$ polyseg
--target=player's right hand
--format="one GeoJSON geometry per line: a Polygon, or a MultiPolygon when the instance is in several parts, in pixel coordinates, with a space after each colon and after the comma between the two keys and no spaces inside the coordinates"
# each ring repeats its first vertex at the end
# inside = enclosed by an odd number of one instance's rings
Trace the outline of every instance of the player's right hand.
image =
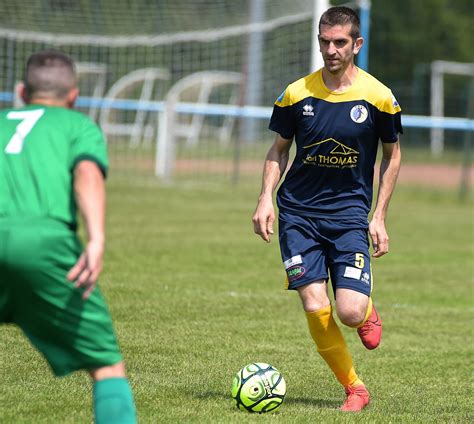
{"type": "Polygon", "coordinates": [[[102,269],[104,248],[104,243],[102,242],[89,241],[84,251],[68,274],[67,279],[72,282],[74,282],[74,287],[85,289],[82,296],[83,300],[87,300],[96,286],[97,280],[102,269]]]}
{"type": "Polygon", "coordinates": [[[260,200],[258,204],[252,219],[254,228],[254,232],[259,235],[262,239],[268,243],[271,241],[270,236],[274,233],[273,228],[273,224],[275,220],[275,214],[272,199],[264,199],[260,200]]]}

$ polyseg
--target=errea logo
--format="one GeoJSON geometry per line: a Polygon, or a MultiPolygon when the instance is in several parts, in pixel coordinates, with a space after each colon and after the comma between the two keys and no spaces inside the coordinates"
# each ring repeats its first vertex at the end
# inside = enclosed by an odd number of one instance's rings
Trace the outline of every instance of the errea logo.
{"type": "Polygon", "coordinates": [[[303,106],[303,115],[308,116],[314,116],[314,111],[313,113],[314,107],[309,104],[307,104],[303,106]]]}

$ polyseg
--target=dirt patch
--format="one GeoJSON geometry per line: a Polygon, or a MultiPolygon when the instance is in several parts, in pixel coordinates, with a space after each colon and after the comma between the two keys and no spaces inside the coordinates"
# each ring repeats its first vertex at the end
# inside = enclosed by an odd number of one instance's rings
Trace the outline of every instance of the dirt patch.
{"type": "MultiPolygon", "coordinates": [[[[400,172],[398,180],[399,184],[416,185],[429,187],[452,188],[456,188],[460,185],[463,172],[468,175],[468,183],[470,187],[474,187],[474,174],[472,165],[467,171],[463,169],[461,165],[431,164],[423,164],[403,163],[400,172]]],[[[195,175],[215,174],[230,175],[236,173],[236,166],[234,162],[227,160],[205,159],[180,159],[175,162],[174,168],[174,172],[178,175],[192,178],[195,175]]],[[[153,175],[154,167],[154,159],[150,158],[117,158],[112,158],[112,168],[118,172],[125,171],[131,174],[140,171],[140,175],[145,172],[153,175]]],[[[263,168],[263,160],[242,160],[238,166],[238,173],[242,176],[260,176],[263,168]]],[[[378,180],[379,163],[375,168],[375,180],[378,180]]]]}
{"type": "MultiPolygon", "coordinates": [[[[399,183],[403,184],[420,185],[430,187],[455,188],[460,187],[463,170],[461,166],[438,164],[402,164],[398,180],[399,183]]],[[[474,179],[473,167],[471,167],[467,170],[468,176],[468,183],[470,187],[473,187],[474,179]]],[[[377,174],[374,178],[378,178],[377,174]]],[[[376,174],[378,173],[378,168],[376,174]]]]}
{"type": "MultiPolygon", "coordinates": [[[[407,164],[402,164],[398,180],[399,184],[418,185],[431,187],[454,188],[459,187],[462,177],[463,170],[461,165],[429,164],[407,164]]],[[[179,160],[176,164],[176,172],[193,174],[193,172],[232,173],[235,165],[231,162],[227,161],[213,162],[215,161],[193,160],[179,160]]],[[[242,161],[239,165],[239,173],[242,175],[260,175],[263,169],[263,165],[262,161],[242,161]]],[[[474,177],[473,166],[467,169],[469,187],[474,186],[474,177]]],[[[378,180],[379,163],[375,168],[375,179],[378,180]]]]}

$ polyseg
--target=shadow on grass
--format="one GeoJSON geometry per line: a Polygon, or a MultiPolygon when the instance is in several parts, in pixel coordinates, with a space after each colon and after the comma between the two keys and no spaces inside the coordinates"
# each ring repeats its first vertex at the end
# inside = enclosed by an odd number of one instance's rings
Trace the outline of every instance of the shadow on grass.
{"type": "Polygon", "coordinates": [[[284,402],[288,405],[296,405],[296,406],[300,405],[318,407],[316,408],[338,409],[340,406],[342,401],[331,400],[321,399],[309,398],[299,397],[293,398],[295,397],[287,397],[284,402]]]}
{"type": "Polygon", "coordinates": [[[231,400],[231,396],[227,394],[219,391],[206,391],[204,392],[198,392],[200,393],[192,392],[188,392],[189,394],[198,399],[204,399],[225,400],[231,400]]]}
{"type": "MultiPolygon", "coordinates": [[[[338,409],[340,406],[342,401],[331,400],[310,398],[300,397],[285,397],[284,403],[287,405],[302,406],[300,405],[306,406],[327,409],[338,409]]],[[[198,393],[194,392],[187,392],[193,397],[199,399],[210,399],[227,401],[231,400],[230,395],[219,391],[207,391],[198,393]]]]}

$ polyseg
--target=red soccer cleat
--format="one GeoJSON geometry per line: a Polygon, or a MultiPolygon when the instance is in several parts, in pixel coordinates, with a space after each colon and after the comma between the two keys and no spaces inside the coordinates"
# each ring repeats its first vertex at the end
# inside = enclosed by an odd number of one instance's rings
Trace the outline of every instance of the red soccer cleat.
{"type": "Polygon", "coordinates": [[[345,390],[347,396],[346,400],[340,409],[347,412],[358,412],[368,405],[370,400],[370,395],[365,386],[363,385],[359,385],[355,387],[347,386],[345,390]]]}
{"type": "Polygon", "coordinates": [[[370,350],[374,349],[380,344],[382,333],[382,322],[380,317],[376,310],[374,305],[372,305],[372,310],[371,314],[367,320],[357,331],[362,342],[365,347],[370,350]]]}

